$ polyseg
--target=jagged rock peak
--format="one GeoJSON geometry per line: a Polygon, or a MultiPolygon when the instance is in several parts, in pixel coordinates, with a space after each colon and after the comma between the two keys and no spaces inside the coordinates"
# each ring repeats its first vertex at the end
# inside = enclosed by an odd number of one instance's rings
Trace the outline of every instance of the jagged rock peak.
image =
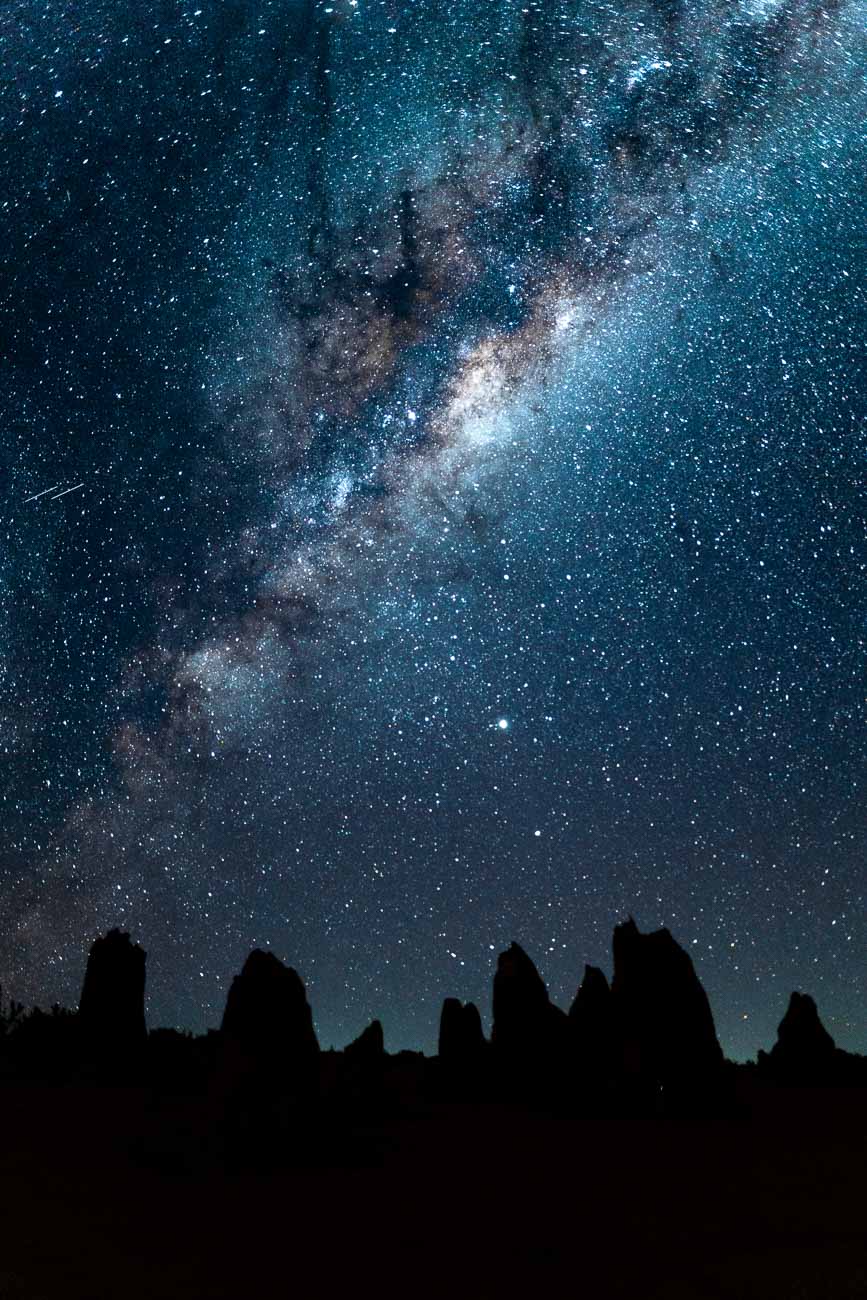
{"type": "Polygon", "coordinates": [[[471,1002],[463,1005],[457,998],[445,998],[441,1012],[438,1045],[438,1053],[441,1060],[448,1063],[471,1061],[481,1053],[486,1045],[479,1012],[476,1006],[471,1002]]]}
{"type": "Polygon", "coordinates": [[[511,1051],[534,1051],[552,1048],[566,1020],[564,1013],[551,1004],[546,987],[533,962],[519,945],[513,942],[507,950],[499,955],[494,981],[492,1043],[494,1047],[511,1051]]]}
{"type": "Polygon", "coordinates": [[[275,1049],[288,1051],[294,1057],[316,1055],[319,1048],[303,981],[295,970],[286,966],[271,952],[254,950],[247,958],[240,974],[233,979],[228,995],[221,1028],[224,1038],[235,1040],[247,1050],[271,1054],[275,1049]]]}
{"type": "Polygon", "coordinates": [[[577,1019],[584,1015],[608,1010],[611,990],[606,977],[601,969],[587,964],[585,968],[584,976],[569,1011],[570,1020],[577,1019]]]}
{"type": "Polygon", "coordinates": [[[546,986],[533,962],[520,945],[513,941],[507,950],[499,954],[495,979],[495,999],[498,985],[503,990],[508,990],[530,1003],[534,1002],[541,1006],[549,1003],[546,986]]]}
{"type": "Polygon", "coordinates": [[[804,1063],[817,1063],[832,1056],[836,1050],[834,1040],[820,1019],[815,1001],[808,995],[798,992],[793,992],[786,1012],[778,1028],[778,1038],[771,1054],[772,1059],[804,1063]]]}
{"type": "Polygon", "coordinates": [[[344,1049],[345,1058],[358,1064],[379,1064],[385,1056],[383,1027],[380,1020],[376,1019],[364,1029],[361,1034],[344,1049]]]}
{"type": "Polygon", "coordinates": [[[634,920],[630,919],[615,928],[613,939],[614,970],[611,991],[618,1031],[627,1056],[640,1070],[662,1080],[714,1071],[722,1062],[722,1052],[717,1039],[710,1004],[688,954],[665,928],[649,933],[640,932],[634,920]]]}
{"type": "Polygon", "coordinates": [[[103,1040],[107,1047],[144,1040],[146,1033],[144,1006],[146,971],[146,952],[138,945],[133,943],[128,933],[113,929],[93,943],[89,953],[79,1006],[80,1023],[93,1040],[103,1040]]]}

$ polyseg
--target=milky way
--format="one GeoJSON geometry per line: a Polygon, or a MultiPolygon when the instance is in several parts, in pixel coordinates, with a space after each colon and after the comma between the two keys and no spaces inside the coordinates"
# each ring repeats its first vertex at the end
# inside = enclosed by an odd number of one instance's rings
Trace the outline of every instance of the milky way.
{"type": "Polygon", "coordinates": [[[532,953],[561,1004],[571,998],[586,960],[608,967],[611,926],[630,911],[643,927],[666,923],[689,949],[710,992],[725,1049],[740,1057],[769,1042],[792,987],[812,992],[840,1044],[865,1050],[864,743],[865,510],[863,14],[856,6],[762,0],[732,4],[353,0],[66,6],[17,1],[0,18],[4,243],[0,255],[3,511],[0,737],[5,758],[0,866],[0,979],[22,999],[74,1001],[88,941],[111,924],[130,928],[149,951],[150,1022],[202,1027],[217,1020],[229,979],[252,946],[270,946],[305,975],[323,1042],[340,1045],[378,1015],[392,1046],[432,1046],[442,996],[471,997],[487,1008],[495,952],[515,937],[532,953]]]}

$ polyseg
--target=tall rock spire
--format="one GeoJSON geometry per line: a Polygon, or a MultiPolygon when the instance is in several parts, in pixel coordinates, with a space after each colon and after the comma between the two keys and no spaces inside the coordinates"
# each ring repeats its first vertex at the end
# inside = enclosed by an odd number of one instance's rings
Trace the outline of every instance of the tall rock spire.
{"type": "Polygon", "coordinates": [[[628,1073],[655,1087],[689,1089],[707,1081],[724,1063],[708,998],[697,976],[690,957],[665,928],[642,935],[632,918],[615,928],[613,940],[614,970],[611,993],[616,1027],[623,1063],[628,1073]]]}
{"type": "Polygon", "coordinates": [[[79,1006],[79,1020],[87,1049],[105,1056],[121,1056],[142,1046],[146,1037],[146,1029],[144,1005],[146,972],[146,952],[131,940],[129,934],[114,929],[93,943],[89,953],[79,1006]]]}

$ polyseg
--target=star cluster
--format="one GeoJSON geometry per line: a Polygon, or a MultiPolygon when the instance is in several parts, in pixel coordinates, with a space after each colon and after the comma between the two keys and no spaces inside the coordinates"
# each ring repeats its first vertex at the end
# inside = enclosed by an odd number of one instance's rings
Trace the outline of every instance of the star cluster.
{"type": "Polygon", "coordinates": [[[595,3],[364,0],[64,5],[13,0],[1,18],[0,156],[3,160],[0,689],[2,788],[0,979],[19,998],[74,1001],[89,939],[120,923],[149,949],[150,1021],[200,1028],[218,1019],[228,982],[251,946],[270,946],[305,975],[323,1042],[340,1045],[378,1015],[392,1046],[432,1047],[442,996],[471,997],[486,1009],[496,951],[516,937],[536,959],[557,1001],[570,1000],[586,960],[608,967],[611,926],[625,914],[668,927],[688,946],[711,997],[725,1050],[740,1058],[769,1043],[792,987],[811,991],[839,1044],[864,1051],[864,743],[865,511],[863,11],[804,0],[595,3]]]}

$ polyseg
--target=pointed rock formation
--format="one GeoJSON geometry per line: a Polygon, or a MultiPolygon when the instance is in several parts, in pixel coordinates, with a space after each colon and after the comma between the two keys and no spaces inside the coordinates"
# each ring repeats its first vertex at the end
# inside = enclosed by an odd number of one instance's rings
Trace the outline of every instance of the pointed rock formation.
{"type": "Polygon", "coordinates": [[[833,1039],[822,1023],[815,1002],[809,995],[793,992],[786,1012],[779,1025],[777,1041],[769,1054],[768,1061],[772,1072],[779,1077],[791,1081],[810,1081],[829,1080],[836,1066],[838,1053],[833,1039]]]}
{"type": "Polygon", "coordinates": [[[144,1007],[146,969],[146,952],[131,941],[129,934],[114,929],[93,943],[89,953],[79,1006],[78,1019],[87,1052],[118,1058],[139,1050],[147,1040],[144,1007]]]}
{"type": "Polygon", "coordinates": [[[295,970],[284,966],[273,953],[254,950],[247,959],[240,975],[234,977],[228,996],[221,1028],[224,1054],[244,1063],[245,1069],[269,1076],[269,1085],[292,1091],[306,1091],[311,1085],[318,1063],[319,1047],[303,982],[295,970]]]}
{"type": "Polygon", "coordinates": [[[554,1016],[560,1014],[551,1004],[546,987],[533,962],[519,945],[513,942],[507,950],[499,955],[494,981],[492,1043],[499,1050],[520,1050],[548,1036],[554,1016]]]}
{"type": "Polygon", "coordinates": [[[660,1087],[684,1092],[705,1084],[718,1074],[723,1062],[709,1003],[689,956],[666,929],[642,935],[632,918],[615,928],[613,941],[614,971],[611,994],[618,1043],[627,1074],[653,1088],[660,1087]]]}
{"type": "Polygon", "coordinates": [[[569,1011],[569,1018],[573,1025],[589,1028],[594,1025],[605,1022],[610,1014],[610,988],[607,980],[601,969],[586,964],[584,976],[569,1011]]]}
{"type": "Polygon", "coordinates": [[[484,1036],[480,1015],[476,1006],[469,1001],[465,1006],[457,998],[446,998],[443,1004],[440,1020],[438,1043],[438,1063],[434,1076],[444,1096],[453,1099],[480,1099],[490,1094],[490,1047],[484,1036]]]}
{"type": "Polygon", "coordinates": [[[568,1021],[565,1014],[551,1003],[546,987],[533,962],[519,945],[513,942],[507,950],[499,955],[494,981],[492,1047],[495,1059],[522,1090],[536,1091],[560,1086],[562,1067],[568,1055],[568,1021]]]}
{"type": "Polygon", "coordinates": [[[342,1070],[340,1085],[345,1098],[363,1103],[367,1106],[378,1104],[382,1097],[384,1073],[386,1058],[382,1025],[379,1020],[374,1020],[359,1036],[344,1049],[342,1056],[342,1070]]]}
{"type": "Polygon", "coordinates": [[[606,976],[599,968],[586,965],[583,979],[569,1012],[569,1026],[573,1060],[577,1083],[598,1086],[610,1079],[615,1070],[615,1044],[612,997],[606,976]]]}
{"type": "Polygon", "coordinates": [[[255,949],[231,984],[221,1025],[218,1060],[210,1094],[217,1130],[225,1144],[225,1157],[232,1165],[268,1167],[311,1139],[310,1106],[319,1089],[320,1051],[303,982],[295,970],[284,966],[274,954],[255,949]]]}
{"type": "Polygon", "coordinates": [[[347,1063],[360,1068],[381,1067],[385,1056],[383,1027],[378,1019],[372,1022],[359,1036],[344,1049],[344,1056],[347,1063]]]}
{"type": "Polygon", "coordinates": [[[458,999],[449,997],[444,1000],[441,1014],[438,1041],[438,1056],[445,1065],[459,1067],[477,1063],[486,1046],[479,1011],[473,1003],[462,1004],[458,999]]]}

